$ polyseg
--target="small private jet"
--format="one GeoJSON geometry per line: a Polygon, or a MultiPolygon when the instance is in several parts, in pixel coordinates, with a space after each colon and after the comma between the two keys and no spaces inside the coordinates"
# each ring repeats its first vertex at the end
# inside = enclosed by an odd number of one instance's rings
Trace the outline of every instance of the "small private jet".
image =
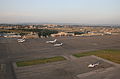
{"type": "Polygon", "coordinates": [[[54,43],[58,40],[56,39],[52,41],[46,41],[46,43],[54,43]]]}
{"type": "Polygon", "coordinates": [[[25,41],[25,39],[18,39],[17,41],[21,43],[25,41]]]}
{"type": "Polygon", "coordinates": [[[98,62],[94,64],[90,64],[89,63],[88,68],[93,68],[99,65],[99,62],[98,62]]]}
{"type": "Polygon", "coordinates": [[[55,47],[58,47],[63,45],[63,43],[59,43],[61,44],[54,44],[55,47]]]}

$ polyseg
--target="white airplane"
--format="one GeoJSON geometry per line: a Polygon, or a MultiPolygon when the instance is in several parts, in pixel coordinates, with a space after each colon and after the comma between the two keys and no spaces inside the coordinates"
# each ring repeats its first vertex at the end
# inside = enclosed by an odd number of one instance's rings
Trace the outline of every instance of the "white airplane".
{"type": "Polygon", "coordinates": [[[54,44],[55,47],[62,46],[64,44],[62,43],[58,44],[54,44]]]}
{"type": "Polygon", "coordinates": [[[17,41],[22,43],[23,41],[24,43],[25,39],[18,39],[17,41]]]}
{"type": "Polygon", "coordinates": [[[98,62],[94,64],[89,64],[88,67],[90,68],[94,68],[94,67],[99,65],[99,62],[98,62]]]}
{"type": "Polygon", "coordinates": [[[56,39],[52,41],[46,41],[46,43],[54,43],[58,40],[56,39]]]}

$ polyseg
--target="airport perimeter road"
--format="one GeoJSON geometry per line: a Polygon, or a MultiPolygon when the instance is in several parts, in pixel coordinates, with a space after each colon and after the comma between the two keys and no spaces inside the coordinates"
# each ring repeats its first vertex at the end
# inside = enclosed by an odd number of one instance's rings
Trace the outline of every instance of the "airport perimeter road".
{"type": "Polygon", "coordinates": [[[104,35],[106,36],[101,36],[83,37],[57,37],[57,43],[63,43],[63,46],[59,47],[54,47],[53,44],[48,44],[45,42],[49,40],[53,40],[56,38],[48,38],[30,39],[26,39],[26,41],[22,43],[18,43],[17,40],[18,39],[10,38],[0,38],[0,64],[4,64],[3,70],[5,71],[0,72],[0,75],[2,75],[0,79],[16,79],[16,77],[12,67],[12,62],[14,62],[24,60],[34,59],[39,58],[50,57],[62,55],[70,55],[75,53],[79,53],[81,52],[94,50],[103,49],[120,49],[120,35],[104,35]]]}

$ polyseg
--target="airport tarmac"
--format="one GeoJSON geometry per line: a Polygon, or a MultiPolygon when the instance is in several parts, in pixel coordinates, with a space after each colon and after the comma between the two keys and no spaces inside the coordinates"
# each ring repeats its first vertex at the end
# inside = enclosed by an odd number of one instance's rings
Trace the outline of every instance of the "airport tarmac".
{"type": "Polygon", "coordinates": [[[77,75],[85,73],[96,70],[101,69],[102,69],[102,71],[106,69],[107,68],[114,66],[112,65],[107,63],[100,60],[98,60],[92,57],[88,56],[86,57],[79,58],[73,59],[71,58],[68,60],[57,62],[45,64],[36,65],[23,67],[19,67],[15,68],[15,72],[16,72],[17,79],[57,79],[55,78],[60,79],[80,79],[77,76],[77,75]],[[100,64],[101,65],[94,67],[96,68],[88,68],[88,65],[91,63],[96,63],[94,62],[99,62],[100,64]]]}
{"type": "Polygon", "coordinates": [[[62,41],[63,45],[64,46],[58,47],[54,47],[53,44],[48,44],[45,42],[49,40],[53,40],[56,38],[52,38],[36,39],[27,39],[26,42],[22,43],[19,43],[15,40],[17,39],[5,39],[7,40],[5,41],[9,43],[4,43],[8,46],[10,52],[9,57],[14,59],[15,58],[19,59],[20,58],[18,57],[27,59],[29,58],[33,58],[38,56],[39,57],[44,57],[60,55],[69,55],[74,53],[78,53],[80,52],[93,50],[104,49],[108,49],[113,48],[117,49],[118,48],[119,50],[120,46],[120,43],[119,45],[120,39],[120,38],[117,37],[119,36],[95,36],[97,37],[93,36],[95,37],[59,37],[55,39],[58,39],[58,41],[56,42],[61,43],[62,41]]]}
{"type": "MultiPolygon", "coordinates": [[[[18,61],[25,60],[29,60],[39,58],[43,58],[57,56],[68,56],[77,53],[88,51],[98,50],[103,49],[120,49],[120,35],[107,35],[103,36],[99,36],[81,37],[64,37],[48,38],[30,39],[26,39],[26,41],[22,43],[18,43],[16,38],[0,38],[0,64],[4,64],[6,65],[4,74],[1,71],[0,75],[2,74],[3,78],[2,76],[0,79],[17,79],[16,74],[14,71],[14,68],[12,67],[12,63],[18,61]],[[52,44],[47,44],[46,41],[51,40],[55,40],[53,39],[57,39],[57,43],[63,43],[63,46],[58,47],[54,47],[54,45],[52,44]]],[[[69,62],[64,61],[67,63],[70,63],[68,64],[72,66],[68,68],[72,68],[73,66],[73,72],[75,67],[76,69],[75,63],[74,65],[69,62]]],[[[50,75],[58,75],[56,71],[56,74],[49,74],[54,72],[54,68],[53,71],[46,72],[50,75]]],[[[60,70],[61,74],[63,71],[61,71],[65,69],[64,68],[63,66],[60,70]]],[[[114,71],[116,76],[116,74],[118,72],[120,72],[120,71],[117,70],[117,71],[114,71]]],[[[112,75],[107,79],[112,79],[113,76],[112,75]]],[[[70,76],[68,78],[71,79],[75,79],[70,76]]],[[[45,78],[40,77],[39,79],[45,79],[45,78]]],[[[86,79],[92,79],[88,77],[88,78],[86,77],[86,79]]],[[[56,78],[58,79],[57,76],[52,79],[56,78]]],[[[119,78],[117,77],[116,79],[119,79],[120,77],[119,78]]],[[[100,79],[104,79],[102,78],[97,78],[100,79]]],[[[36,77],[33,79],[37,79],[36,77]]],[[[50,79],[49,77],[46,79],[50,79]]],[[[65,72],[68,73],[69,75],[69,72],[65,72]]],[[[67,79],[67,77],[65,77],[66,79],[67,79]]],[[[119,76],[118,74],[117,76],[119,76]]],[[[93,79],[95,79],[94,77],[93,79]]],[[[66,66],[67,68],[67,65],[66,66]]],[[[58,69],[59,71],[59,68],[58,69]]]]}

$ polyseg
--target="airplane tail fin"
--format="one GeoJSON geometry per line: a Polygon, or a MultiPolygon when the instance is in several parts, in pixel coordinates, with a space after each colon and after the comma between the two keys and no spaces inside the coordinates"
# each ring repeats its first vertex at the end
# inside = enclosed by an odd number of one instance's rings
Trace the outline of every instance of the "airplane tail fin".
{"type": "Polygon", "coordinates": [[[58,39],[53,40],[56,42],[57,40],[58,39]]]}

